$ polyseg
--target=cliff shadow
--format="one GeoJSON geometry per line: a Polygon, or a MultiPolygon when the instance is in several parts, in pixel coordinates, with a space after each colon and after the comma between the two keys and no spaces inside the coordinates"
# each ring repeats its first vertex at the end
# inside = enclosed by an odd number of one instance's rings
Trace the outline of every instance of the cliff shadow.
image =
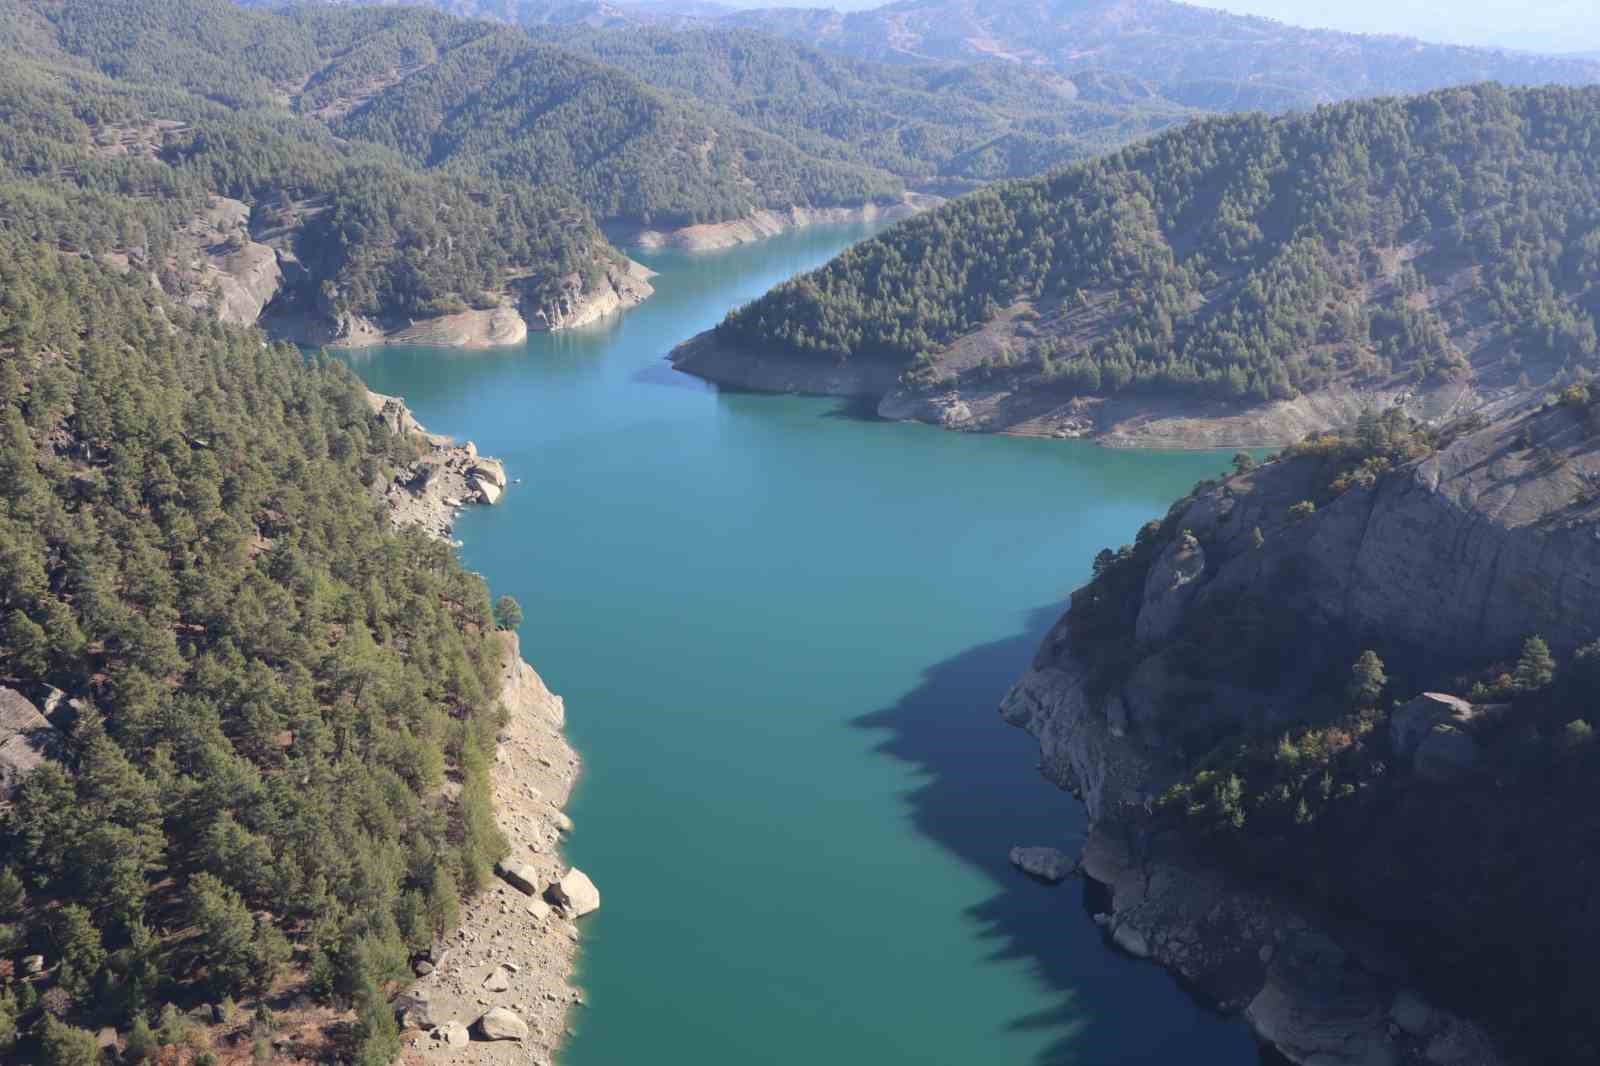
{"type": "Polygon", "coordinates": [[[1022,675],[1062,607],[1056,604],[1026,612],[1017,635],[966,650],[926,668],[919,684],[892,705],[854,719],[854,726],[882,735],[877,750],[918,768],[924,782],[904,796],[915,829],[985,875],[998,887],[992,896],[967,911],[994,963],[1026,962],[1051,991],[1052,1006],[1018,1014],[1009,1029],[1048,1031],[1050,1039],[1034,1061],[1044,1066],[1165,1066],[1181,1061],[1220,1066],[1261,1066],[1282,1061],[1259,1048],[1242,1022],[1219,1017],[1190,996],[1159,967],[1122,956],[1088,916],[1105,905],[1094,896],[1094,887],[1076,879],[1049,887],[1015,870],[1007,856],[1012,845],[1051,845],[1075,855],[1087,824],[1080,804],[1038,774],[1038,748],[1033,738],[1003,722],[995,710],[1012,682],[1022,675]]]}

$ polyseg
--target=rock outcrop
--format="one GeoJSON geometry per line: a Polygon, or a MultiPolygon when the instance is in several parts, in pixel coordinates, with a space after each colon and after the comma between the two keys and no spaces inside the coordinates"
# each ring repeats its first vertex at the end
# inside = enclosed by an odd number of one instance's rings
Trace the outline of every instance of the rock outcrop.
{"type": "Polygon", "coordinates": [[[0,686],[0,799],[7,797],[35,770],[45,762],[57,735],[53,726],[31,701],[13,689],[0,686]]]}
{"type": "Polygon", "coordinates": [[[1077,863],[1069,856],[1057,849],[1049,847],[1019,847],[1012,848],[1009,854],[1009,861],[1019,869],[1031,876],[1050,883],[1057,883],[1071,876],[1077,869],[1077,863]]]}
{"type": "Polygon", "coordinates": [[[641,303],[655,292],[648,280],[654,273],[636,261],[624,260],[621,264],[608,266],[592,283],[576,272],[563,279],[553,295],[524,299],[529,321],[535,329],[551,332],[580,328],[641,303]]]}
{"type": "MultiPolygon", "coordinates": [[[[1188,771],[1178,731],[1213,737],[1277,722],[1291,723],[1319,677],[1366,645],[1405,649],[1440,669],[1513,656],[1525,636],[1539,632],[1558,650],[1569,651],[1600,634],[1600,492],[1600,449],[1584,411],[1557,406],[1463,429],[1438,451],[1370,484],[1353,486],[1309,516],[1294,504],[1326,492],[1326,468],[1313,458],[1288,458],[1206,489],[1168,517],[1177,532],[1147,567],[1126,667],[1109,678],[1074,644],[1069,611],[1001,705],[1004,718],[1039,739],[1044,774],[1085,802],[1093,827],[1081,861],[1084,873],[1109,887],[1114,904],[1106,922],[1117,945],[1160,962],[1210,994],[1224,1009],[1242,1011],[1258,1033],[1297,1062],[1325,1064],[1491,1064],[1501,1061],[1479,1025],[1424,1004],[1398,951],[1364,927],[1347,924],[1232,876],[1152,811],[1156,799],[1188,771]],[[1253,597],[1271,599],[1277,617],[1292,619],[1304,657],[1298,668],[1259,678],[1197,674],[1180,659],[1178,633],[1228,626],[1232,608],[1253,597]]],[[[1398,771],[1437,785],[1471,772],[1479,756],[1475,733],[1498,709],[1431,692],[1396,709],[1388,723],[1398,771]]]]}
{"type": "Polygon", "coordinates": [[[455,513],[468,504],[497,504],[509,484],[504,466],[499,460],[481,456],[472,441],[458,446],[451,437],[427,433],[400,399],[368,391],[367,398],[375,419],[391,432],[416,439],[423,450],[421,455],[398,471],[378,492],[396,527],[416,527],[439,539],[448,540],[452,534],[455,513]]]}

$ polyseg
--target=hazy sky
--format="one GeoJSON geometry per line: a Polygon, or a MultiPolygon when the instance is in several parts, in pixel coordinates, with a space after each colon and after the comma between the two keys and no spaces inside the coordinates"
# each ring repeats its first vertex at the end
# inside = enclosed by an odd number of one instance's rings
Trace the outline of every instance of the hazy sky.
{"type": "MultiPolygon", "coordinates": [[[[1600,50],[1600,0],[1338,0],[1337,4],[1323,0],[1197,0],[1203,6],[1274,17],[1290,23],[1365,32],[1402,33],[1430,40],[1548,51],[1600,50]]],[[[849,10],[880,6],[886,0],[724,0],[739,6],[786,6],[831,7],[849,10]]]]}

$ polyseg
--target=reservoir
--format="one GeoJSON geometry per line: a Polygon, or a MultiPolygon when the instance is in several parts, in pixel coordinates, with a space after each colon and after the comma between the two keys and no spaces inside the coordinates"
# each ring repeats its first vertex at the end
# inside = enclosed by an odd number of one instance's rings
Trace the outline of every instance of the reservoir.
{"type": "Polygon", "coordinates": [[[1082,881],[1042,887],[1008,865],[1013,844],[1077,848],[1084,822],[1076,801],[1038,778],[1033,740],[1001,723],[995,709],[1101,548],[1122,544],[1198,480],[1224,470],[1229,455],[1117,452],[1084,443],[964,435],[874,420],[838,400],[721,393],[666,366],[667,351],[778,281],[823,262],[869,228],[811,228],[715,255],[637,254],[660,274],[652,300],[597,327],[485,353],[398,347],[353,354],[350,362],[376,391],[402,395],[428,429],[472,440],[521,480],[498,507],[470,509],[456,525],[466,564],[524,605],[523,654],[567,701],[569,735],[584,760],[567,857],[597,881],[605,908],[585,921],[579,978],[588,1006],[575,1010],[562,1066],[1177,1066],[1252,1066],[1259,1054],[1244,1025],[1211,1015],[1158,968],[1117,955],[1091,920],[1082,881]]]}

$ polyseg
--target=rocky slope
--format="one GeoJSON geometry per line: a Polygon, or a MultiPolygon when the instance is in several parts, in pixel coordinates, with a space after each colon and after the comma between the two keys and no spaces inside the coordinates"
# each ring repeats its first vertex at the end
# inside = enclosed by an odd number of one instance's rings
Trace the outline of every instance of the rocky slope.
{"type": "MultiPolygon", "coordinates": [[[[1412,663],[1409,676],[1440,679],[1466,664],[1504,660],[1532,632],[1567,653],[1600,633],[1593,608],[1600,593],[1600,444],[1586,403],[1573,402],[1460,424],[1431,453],[1370,479],[1347,479],[1329,490],[1329,461],[1314,448],[1208,486],[1181,504],[1128,555],[1132,585],[1118,605],[1104,577],[1082,590],[1001,707],[1003,718],[1039,738],[1045,775],[1084,801],[1093,826],[1082,869],[1110,888],[1111,910],[1098,918],[1121,948],[1166,966],[1248,1020],[1259,1035],[1297,1062],[1325,1064],[1492,1063],[1502,1061],[1482,1027],[1430,1005],[1400,931],[1350,915],[1338,920],[1285,889],[1231,872],[1214,850],[1162,816],[1161,796],[1231,739],[1292,728],[1364,646],[1382,648],[1386,660],[1412,663]]],[[[1461,780],[1478,758],[1472,724],[1494,710],[1433,694],[1387,714],[1392,776],[1433,784],[1461,780]]]]}
{"type": "MultiPolygon", "coordinates": [[[[521,655],[515,632],[501,632],[504,649],[500,699],[507,712],[490,778],[496,819],[513,850],[498,867],[502,877],[464,905],[460,927],[416,965],[418,983],[393,1002],[406,1042],[401,1062],[464,1065],[547,1064],[567,1034],[566,1011],[582,997],[569,983],[578,949],[577,919],[599,905],[598,891],[586,902],[568,894],[573,878],[592,889],[584,876],[562,863],[559,840],[573,825],[562,810],[579,775],[579,760],[564,736],[565,706],[521,655]]],[[[380,491],[396,527],[417,526],[436,538],[449,539],[455,512],[465,504],[495,504],[508,486],[502,463],[479,455],[471,442],[458,446],[450,438],[427,433],[399,398],[367,393],[374,416],[393,432],[417,438],[427,450],[380,491]]]]}
{"type": "MultiPolygon", "coordinates": [[[[394,1003],[406,1031],[402,1062],[411,1065],[547,1064],[567,1034],[567,1012],[583,998],[569,982],[577,956],[579,933],[574,914],[522,889],[510,880],[501,880],[465,907],[461,927],[430,959],[418,964],[419,982],[394,1003]]],[[[514,849],[505,863],[540,886],[553,885],[570,871],[560,858],[560,835],[572,827],[562,810],[579,773],[579,761],[563,736],[564,704],[521,657],[516,636],[506,632],[506,661],[501,698],[509,714],[491,777],[497,818],[514,849]]]]}

